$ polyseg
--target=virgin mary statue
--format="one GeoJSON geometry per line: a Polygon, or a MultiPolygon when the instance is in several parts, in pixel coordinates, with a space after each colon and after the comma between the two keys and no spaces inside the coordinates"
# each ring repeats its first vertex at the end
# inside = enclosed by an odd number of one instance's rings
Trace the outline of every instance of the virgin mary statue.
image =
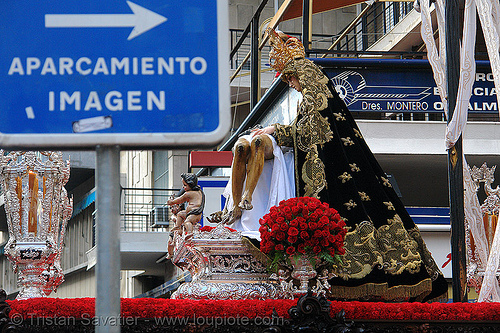
{"type": "Polygon", "coordinates": [[[330,297],[348,300],[415,301],[447,300],[448,285],[428,250],[417,227],[409,215],[365,141],[351,114],[322,69],[305,57],[304,47],[298,39],[279,34],[273,30],[268,30],[271,45],[270,60],[271,67],[281,73],[281,78],[302,94],[303,98],[299,106],[298,115],[291,125],[277,124],[253,131],[253,136],[270,135],[278,146],[292,147],[294,160],[295,196],[316,197],[337,210],[349,228],[345,241],[345,254],[334,278],[329,281],[332,286],[330,297]]]}

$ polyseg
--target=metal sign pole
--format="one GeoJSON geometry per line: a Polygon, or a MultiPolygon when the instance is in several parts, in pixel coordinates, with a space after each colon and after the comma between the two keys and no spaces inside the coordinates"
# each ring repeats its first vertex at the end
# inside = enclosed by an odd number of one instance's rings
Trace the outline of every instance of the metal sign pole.
{"type": "Polygon", "coordinates": [[[120,152],[119,146],[105,146],[97,145],[96,150],[96,167],[97,203],[97,248],[96,281],[95,319],[96,333],[120,333],[120,214],[119,210],[120,204],[119,172],[120,152]]]}

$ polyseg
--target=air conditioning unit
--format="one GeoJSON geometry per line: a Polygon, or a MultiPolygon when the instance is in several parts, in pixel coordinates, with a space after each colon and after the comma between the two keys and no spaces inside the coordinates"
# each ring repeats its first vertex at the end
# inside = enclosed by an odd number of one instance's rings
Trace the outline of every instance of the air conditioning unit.
{"type": "Polygon", "coordinates": [[[150,216],[151,226],[155,228],[162,227],[168,227],[170,223],[169,218],[169,207],[167,206],[163,207],[159,206],[157,207],[153,207],[153,208],[150,213],[150,216]]]}

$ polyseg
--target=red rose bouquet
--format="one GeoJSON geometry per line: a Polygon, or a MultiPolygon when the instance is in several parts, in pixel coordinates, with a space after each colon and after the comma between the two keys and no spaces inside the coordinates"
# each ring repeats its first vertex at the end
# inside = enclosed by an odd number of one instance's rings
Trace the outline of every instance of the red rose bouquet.
{"type": "Polygon", "coordinates": [[[260,247],[261,251],[269,255],[272,259],[271,269],[276,269],[279,263],[290,263],[290,257],[301,255],[307,256],[314,267],[321,262],[334,265],[342,261],[340,256],[345,253],[344,240],[346,233],[345,223],[335,209],[317,199],[308,197],[299,197],[282,201],[278,206],[271,207],[270,212],[260,219],[260,228],[261,240],[260,247]]]}

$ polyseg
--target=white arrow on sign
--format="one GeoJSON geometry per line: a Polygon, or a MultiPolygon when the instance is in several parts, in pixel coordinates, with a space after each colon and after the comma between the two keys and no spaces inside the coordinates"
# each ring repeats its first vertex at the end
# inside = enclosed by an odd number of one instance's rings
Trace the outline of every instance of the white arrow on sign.
{"type": "Polygon", "coordinates": [[[131,2],[126,1],[134,14],[45,14],[45,28],[83,28],[106,27],[135,27],[127,38],[130,40],[147,31],[165,22],[167,18],[131,2]]]}

